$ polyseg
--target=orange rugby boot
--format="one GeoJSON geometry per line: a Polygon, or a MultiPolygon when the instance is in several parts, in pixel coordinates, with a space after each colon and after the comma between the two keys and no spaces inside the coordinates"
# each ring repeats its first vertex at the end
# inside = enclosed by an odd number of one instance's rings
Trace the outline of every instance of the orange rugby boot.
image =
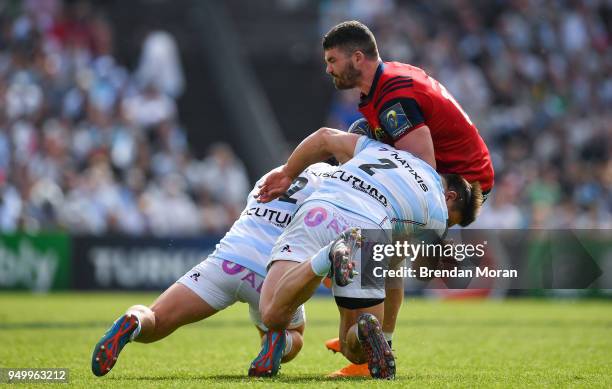
{"type": "Polygon", "coordinates": [[[325,347],[329,350],[334,351],[332,352],[336,353],[341,351],[341,348],[339,338],[334,338],[327,340],[325,343],[325,347]]]}
{"type": "Polygon", "coordinates": [[[368,362],[363,364],[350,364],[338,370],[327,375],[328,378],[351,377],[370,377],[370,372],[368,368],[368,362]]]}

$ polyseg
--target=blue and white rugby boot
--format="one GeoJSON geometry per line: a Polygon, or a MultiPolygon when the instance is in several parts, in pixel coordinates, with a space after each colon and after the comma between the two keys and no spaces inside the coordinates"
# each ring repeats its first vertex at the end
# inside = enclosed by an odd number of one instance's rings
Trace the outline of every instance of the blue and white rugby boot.
{"type": "Polygon", "coordinates": [[[139,325],[137,317],[132,314],[125,314],[115,321],[111,327],[107,331],[96,345],[93,352],[91,365],[93,374],[97,376],[102,376],[106,374],[112,369],[116,362],[119,354],[125,345],[130,341],[132,335],[139,325]]]}
{"type": "Polygon", "coordinates": [[[252,377],[272,377],[278,374],[286,343],[286,334],[284,330],[280,331],[273,331],[269,330],[264,337],[262,349],[257,357],[252,362],[248,372],[248,375],[252,377]]]}

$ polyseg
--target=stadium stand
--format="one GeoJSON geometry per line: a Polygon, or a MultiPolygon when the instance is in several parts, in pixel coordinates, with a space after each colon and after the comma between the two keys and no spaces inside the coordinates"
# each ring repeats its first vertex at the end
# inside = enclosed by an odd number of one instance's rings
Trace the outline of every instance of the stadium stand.
{"type": "MultiPolygon", "coordinates": [[[[336,93],[324,72],[319,38],[330,26],[342,20],[357,18],[370,25],[377,37],[383,58],[417,64],[445,84],[478,126],[490,149],[496,171],[496,186],[474,228],[612,228],[612,137],[611,128],[612,79],[610,75],[610,3],[598,0],[561,2],[538,0],[495,2],[445,1],[436,3],[383,0],[349,0],[309,2],[297,0],[281,0],[256,6],[233,0],[226,4],[245,50],[287,138],[293,143],[321,125],[346,126],[355,118],[356,95],[336,93]]],[[[52,0],[3,1],[0,8],[0,223],[1,231],[34,231],[61,229],[74,233],[156,235],[224,232],[240,210],[249,184],[245,168],[227,144],[212,145],[209,152],[199,159],[187,140],[187,131],[179,117],[178,96],[190,87],[179,76],[169,88],[147,80],[145,64],[131,73],[113,55],[119,43],[102,3],[52,0]],[[221,193],[217,185],[220,176],[231,193],[221,193]]],[[[190,136],[199,130],[193,126],[194,109],[202,100],[186,99],[190,118],[190,136]]],[[[231,141],[225,132],[211,131],[205,136],[231,141]]]]}
{"type": "MultiPolygon", "coordinates": [[[[3,4],[0,8],[0,152],[0,231],[24,230],[29,232],[58,229],[96,235],[108,233],[170,235],[188,235],[224,232],[241,210],[243,201],[250,188],[243,164],[226,144],[213,144],[208,154],[200,160],[193,157],[177,113],[176,98],[182,88],[180,75],[163,84],[155,82],[160,76],[160,69],[151,69],[146,62],[159,61],[155,56],[143,55],[139,69],[131,73],[113,58],[113,28],[107,19],[88,2],[66,2],[50,0],[31,0],[3,4]],[[219,191],[219,182],[223,182],[225,191],[219,191]]],[[[172,37],[157,34],[157,38],[172,47],[172,37]]]]}
{"type": "MultiPolygon", "coordinates": [[[[320,1],[320,34],[340,21],[356,18],[370,25],[377,38],[382,59],[411,63],[423,68],[445,85],[477,125],[491,152],[496,172],[496,186],[479,219],[471,228],[612,228],[612,129],[610,125],[612,100],[612,79],[610,73],[610,5],[604,1],[542,1],[538,0],[490,2],[449,1],[431,3],[421,2],[347,0],[345,1],[320,1]]],[[[355,96],[341,96],[337,93],[328,120],[346,126],[353,120],[355,111],[341,107],[355,106],[355,96]]]]}

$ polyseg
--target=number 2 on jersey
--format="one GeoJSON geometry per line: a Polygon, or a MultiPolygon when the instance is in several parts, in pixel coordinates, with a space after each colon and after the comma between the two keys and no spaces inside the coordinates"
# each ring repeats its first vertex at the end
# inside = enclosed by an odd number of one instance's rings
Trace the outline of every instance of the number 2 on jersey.
{"type": "Polygon", "coordinates": [[[392,161],[388,159],[384,158],[382,159],[378,159],[378,160],[383,163],[379,164],[365,164],[359,165],[359,168],[367,173],[372,176],[375,172],[374,173],[373,169],[392,169],[397,168],[397,165],[392,161]]]}
{"type": "Polygon", "coordinates": [[[305,188],[308,182],[308,179],[304,177],[297,177],[292,183],[291,187],[287,191],[287,192],[278,198],[279,201],[293,203],[291,204],[296,204],[297,200],[290,197],[292,196],[301,190],[305,188]]]}

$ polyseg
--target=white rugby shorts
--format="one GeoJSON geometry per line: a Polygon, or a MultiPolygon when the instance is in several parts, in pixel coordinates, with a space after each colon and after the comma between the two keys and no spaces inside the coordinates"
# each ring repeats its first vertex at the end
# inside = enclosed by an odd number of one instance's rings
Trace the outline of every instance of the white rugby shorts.
{"type": "MultiPolygon", "coordinates": [[[[384,234],[391,231],[391,224],[387,220],[381,225],[358,214],[339,208],[328,202],[314,200],[305,202],[297,212],[289,225],[278,239],[272,251],[268,265],[268,269],[274,261],[283,260],[302,263],[314,256],[320,249],[335,239],[345,230],[350,227],[358,227],[362,229],[376,230],[384,234]]],[[[359,249],[353,256],[358,274],[348,286],[340,287],[333,283],[332,291],[334,295],[340,297],[377,299],[385,297],[384,287],[380,288],[362,288],[361,253],[359,249]]]]}
{"type": "MultiPolygon", "coordinates": [[[[249,304],[249,315],[252,322],[263,331],[268,331],[262,321],[259,309],[259,299],[264,277],[247,268],[232,262],[213,257],[208,257],[189,271],[177,281],[191,290],[215,309],[221,311],[238,301],[249,304]]],[[[291,329],[299,327],[305,323],[305,311],[302,304],[295,312],[288,328],[291,329]]]]}

